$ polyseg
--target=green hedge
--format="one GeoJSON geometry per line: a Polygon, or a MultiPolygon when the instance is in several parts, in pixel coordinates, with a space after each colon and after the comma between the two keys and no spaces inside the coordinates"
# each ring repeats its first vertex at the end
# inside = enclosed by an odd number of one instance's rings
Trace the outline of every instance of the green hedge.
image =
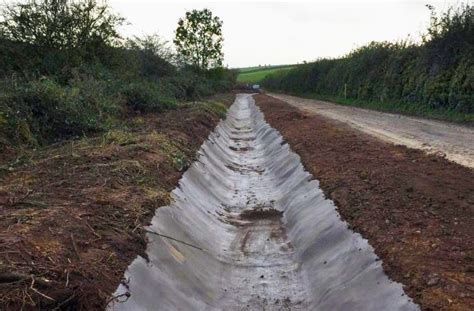
{"type": "Polygon", "coordinates": [[[298,66],[284,74],[270,75],[261,84],[268,89],[297,94],[316,94],[323,96],[343,97],[349,99],[374,101],[382,103],[395,102],[417,106],[422,110],[434,110],[439,109],[469,114],[474,113],[474,9],[469,6],[463,6],[456,10],[451,10],[439,17],[432,15],[432,23],[423,43],[418,45],[405,43],[373,42],[352,52],[341,59],[326,59],[298,66]]]}

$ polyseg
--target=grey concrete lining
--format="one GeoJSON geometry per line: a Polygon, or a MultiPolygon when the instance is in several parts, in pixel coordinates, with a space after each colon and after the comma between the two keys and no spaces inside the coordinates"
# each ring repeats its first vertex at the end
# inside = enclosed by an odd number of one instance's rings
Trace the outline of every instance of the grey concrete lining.
{"type": "Polygon", "coordinates": [[[269,126],[250,95],[240,93],[228,112],[226,120],[221,122],[200,149],[198,159],[183,176],[177,188],[172,192],[172,204],[158,209],[148,230],[174,239],[151,233],[147,234],[149,241],[147,248],[148,262],[142,256],[135,259],[125,273],[126,282],[118,287],[115,295],[130,293],[129,299],[123,296],[109,304],[109,310],[419,310],[403,290],[401,284],[392,281],[384,274],[380,261],[367,241],[349,229],[346,222],[342,221],[332,201],[325,198],[317,181],[303,168],[299,156],[293,153],[277,131],[269,126]]]}

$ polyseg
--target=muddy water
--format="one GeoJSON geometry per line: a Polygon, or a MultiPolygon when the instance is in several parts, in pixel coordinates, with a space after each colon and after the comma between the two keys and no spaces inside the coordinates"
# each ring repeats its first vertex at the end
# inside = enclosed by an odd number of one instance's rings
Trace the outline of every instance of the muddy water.
{"type": "Polygon", "coordinates": [[[220,124],[201,149],[198,159],[184,175],[173,195],[173,204],[158,209],[149,228],[147,253],[148,260],[138,257],[129,267],[115,295],[122,295],[108,306],[113,310],[414,310],[418,309],[404,293],[401,285],[390,281],[383,272],[381,264],[366,240],[349,230],[346,223],[341,220],[332,202],[326,199],[311,175],[304,171],[299,159],[282,140],[278,132],[269,126],[249,95],[241,94],[228,112],[227,119],[220,124]]]}
{"type": "Polygon", "coordinates": [[[355,128],[380,139],[391,143],[403,145],[411,148],[420,149],[432,154],[432,153],[446,156],[447,159],[467,167],[474,168],[474,128],[431,120],[375,111],[347,106],[339,105],[323,101],[302,98],[280,94],[269,94],[271,96],[284,101],[307,112],[314,113],[339,121],[343,122],[355,128]]]}

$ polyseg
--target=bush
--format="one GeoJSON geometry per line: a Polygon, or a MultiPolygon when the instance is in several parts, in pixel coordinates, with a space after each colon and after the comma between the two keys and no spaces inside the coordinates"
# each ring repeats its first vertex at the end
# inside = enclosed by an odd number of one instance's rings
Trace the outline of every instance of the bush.
{"type": "Polygon", "coordinates": [[[9,91],[0,98],[0,111],[3,117],[3,131],[12,142],[33,144],[54,142],[63,139],[96,132],[106,129],[110,121],[110,117],[118,114],[120,99],[108,96],[104,83],[91,79],[71,81],[71,85],[63,86],[52,80],[44,78],[19,84],[18,86],[11,85],[9,91]]]}
{"type": "Polygon", "coordinates": [[[144,112],[160,112],[167,109],[173,108],[177,105],[175,99],[164,95],[157,83],[150,82],[146,81],[141,81],[139,82],[134,82],[126,85],[122,92],[125,97],[126,102],[127,106],[128,106],[134,110],[144,112]]]}

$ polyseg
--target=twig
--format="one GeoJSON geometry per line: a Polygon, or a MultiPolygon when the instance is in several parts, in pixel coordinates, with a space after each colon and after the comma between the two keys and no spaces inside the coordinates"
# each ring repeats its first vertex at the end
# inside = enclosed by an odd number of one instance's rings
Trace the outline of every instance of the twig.
{"type": "Polygon", "coordinates": [[[166,238],[170,239],[188,246],[195,248],[199,250],[203,251],[205,250],[199,247],[183,241],[177,239],[170,236],[169,236],[152,231],[146,229],[142,229],[143,231],[160,236],[166,238]]]}
{"type": "Polygon", "coordinates": [[[67,271],[66,278],[65,288],[66,287],[68,287],[69,281],[69,270],[65,270],[67,271]]]}
{"type": "Polygon", "coordinates": [[[85,222],[87,226],[92,232],[94,235],[100,239],[103,237],[97,233],[88,222],[87,219],[85,222]]]}
{"type": "Polygon", "coordinates": [[[129,292],[128,292],[115,296],[112,297],[106,301],[106,305],[107,305],[114,300],[118,299],[119,298],[124,296],[128,298],[125,299],[127,300],[121,301],[118,302],[123,303],[127,301],[131,295],[129,292]]]}
{"type": "Polygon", "coordinates": [[[71,233],[70,235],[73,247],[74,250],[79,260],[81,260],[81,256],[80,255],[75,241],[74,238],[73,234],[71,233]]]}
{"type": "Polygon", "coordinates": [[[66,304],[76,296],[75,291],[71,296],[59,304],[53,309],[52,309],[53,311],[60,310],[62,306],[66,304]]]}
{"type": "Polygon", "coordinates": [[[28,275],[15,272],[3,272],[5,273],[0,273],[0,284],[3,283],[7,284],[8,283],[15,283],[24,281],[30,278],[31,278],[38,284],[43,287],[46,287],[50,285],[48,281],[41,278],[36,278],[32,275],[28,275]]]}
{"type": "Polygon", "coordinates": [[[32,276],[32,282],[30,288],[32,290],[41,296],[48,299],[52,301],[56,301],[56,300],[40,292],[36,289],[33,286],[35,282],[35,280],[32,276]]]}
{"type": "Polygon", "coordinates": [[[13,206],[18,205],[16,204],[20,204],[30,196],[33,192],[31,189],[27,189],[26,194],[22,197],[18,199],[13,201],[10,205],[13,206]]]}

